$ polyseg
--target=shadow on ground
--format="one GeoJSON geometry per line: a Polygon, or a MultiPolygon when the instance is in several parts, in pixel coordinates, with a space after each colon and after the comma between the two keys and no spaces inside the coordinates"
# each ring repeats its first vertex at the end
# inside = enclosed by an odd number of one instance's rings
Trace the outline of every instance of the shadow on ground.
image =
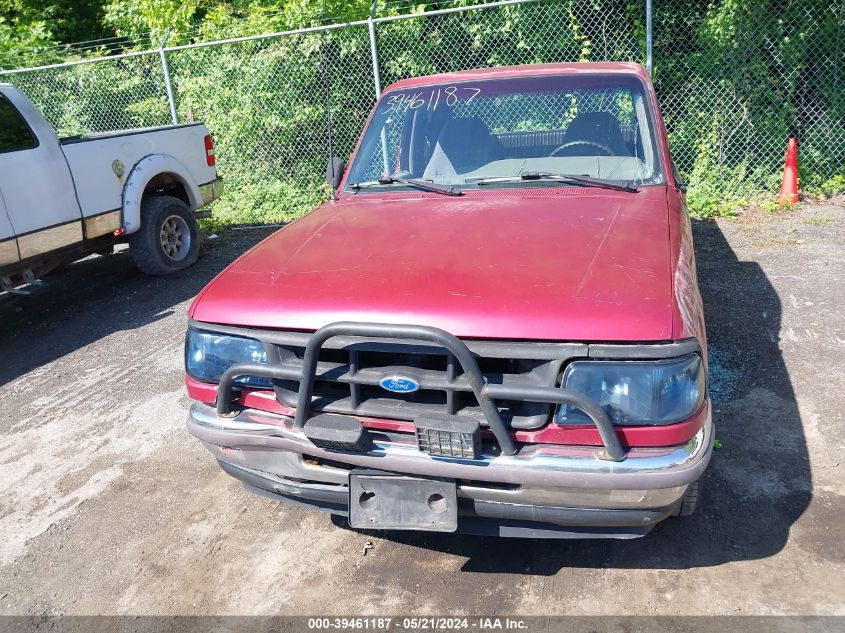
{"type": "Polygon", "coordinates": [[[191,268],[163,277],[146,276],[136,269],[127,251],[103,257],[93,256],[65,267],[26,289],[29,295],[17,296],[0,293],[0,345],[3,361],[0,365],[0,386],[41,366],[116,332],[138,328],[173,314],[176,306],[193,297],[225,266],[250,247],[271,233],[274,228],[244,231],[228,231],[220,238],[208,243],[200,260],[191,268]]]}
{"type": "Polygon", "coordinates": [[[500,539],[445,534],[379,533],[384,538],[408,545],[437,550],[467,558],[462,571],[523,574],[554,575],[564,568],[629,568],[684,569],[773,556],[785,546],[791,526],[805,510],[813,496],[809,460],[803,429],[792,386],[778,343],[782,306],[773,286],[757,262],[738,260],[716,222],[697,222],[694,227],[699,283],[705,306],[710,356],[710,374],[717,439],[721,441],[705,477],[703,496],[696,514],[690,518],[665,520],[644,538],[628,541],[567,541],[500,539]]]}

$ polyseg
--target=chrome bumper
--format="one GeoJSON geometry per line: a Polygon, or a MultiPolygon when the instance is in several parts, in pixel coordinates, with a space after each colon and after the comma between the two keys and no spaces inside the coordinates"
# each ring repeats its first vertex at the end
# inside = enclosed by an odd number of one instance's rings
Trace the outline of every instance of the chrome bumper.
{"type": "Polygon", "coordinates": [[[592,507],[623,507],[632,502],[639,507],[654,507],[669,498],[679,500],[687,486],[702,476],[710,460],[713,440],[713,429],[708,405],[706,424],[690,441],[681,446],[627,449],[624,461],[614,462],[599,458],[600,447],[541,445],[523,446],[512,456],[484,454],[477,460],[432,456],[419,452],[411,437],[406,444],[375,441],[372,451],[363,454],[329,452],[314,446],[300,429],[295,429],[291,418],[249,409],[233,415],[218,415],[215,408],[196,402],[191,409],[187,425],[190,432],[206,444],[219,459],[282,476],[336,484],[344,484],[347,471],[320,466],[309,470],[307,475],[291,467],[291,457],[280,457],[285,452],[295,454],[297,464],[307,463],[308,457],[347,464],[351,466],[425,476],[450,478],[466,482],[465,488],[481,488],[489,500],[515,499],[513,490],[502,490],[500,485],[509,484],[534,492],[521,494],[546,496],[546,503],[570,502],[574,495],[582,497],[581,502],[592,507]],[[499,485],[499,492],[491,492],[496,487],[485,487],[485,483],[499,485]],[[652,491],[661,491],[659,503],[652,491]],[[604,506],[592,505],[603,500],[604,506]]]}
{"type": "MultiPolygon", "coordinates": [[[[545,505],[508,501],[492,501],[476,498],[466,486],[457,482],[457,532],[486,535],[537,538],[602,538],[629,539],[644,536],[659,522],[673,514],[678,504],[656,507],[634,508],[611,507],[606,508],[545,505]]],[[[223,471],[241,481],[248,491],[280,501],[308,506],[342,516],[349,516],[349,490],[347,485],[329,485],[284,478],[222,460],[218,460],[223,471]]]]}
{"type": "Polygon", "coordinates": [[[200,185],[199,188],[201,199],[201,206],[207,205],[221,196],[223,192],[223,182],[221,178],[218,178],[210,182],[200,185]]]}

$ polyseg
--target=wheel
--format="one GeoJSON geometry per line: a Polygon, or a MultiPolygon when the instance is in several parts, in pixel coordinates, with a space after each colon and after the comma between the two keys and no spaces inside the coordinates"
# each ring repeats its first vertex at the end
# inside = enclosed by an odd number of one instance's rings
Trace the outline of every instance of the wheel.
{"type": "Polygon", "coordinates": [[[699,499],[702,486],[701,479],[699,479],[692,483],[688,488],[682,499],[678,508],[675,513],[675,516],[682,517],[686,517],[690,516],[695,512],[699,499]]]}
{"type": "Polygon", "coordinates": [[[606,145],[591,141],[585,140],[577,140],[565,143],[559,146],[550,153],[548,157],[555,157],[559,151],[573,146],[584,145],[594,147],[604,152],[608,156],[615,156],[615,153],[608,147],[606,145]]]}
{"type": "Polygon", "coordinates": [[[141,228],[129,237],[130,252],[136,265],[142,272],[152,275],[165,275],[190,266],[197,261],[199,249],[199,236],[195,218],[186,204],[178,198],[167,196],[153,196],[143,199],[141,211],[141,228]]]}

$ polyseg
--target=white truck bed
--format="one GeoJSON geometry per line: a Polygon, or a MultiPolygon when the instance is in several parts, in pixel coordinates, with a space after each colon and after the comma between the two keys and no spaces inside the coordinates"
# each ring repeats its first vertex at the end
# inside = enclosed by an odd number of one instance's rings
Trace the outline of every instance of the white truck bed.
{"type": "Polygon", "coordinates": [[[60,141],[69,165],[83,217],[90,217],[121,208],[123,191],[128,171],[144,157],[157,154],[178,157],[191,181],[201,186],[217,179],[216,168],[207,164],[203,140],[209,132],[202,123],[132,130],[67,138],[60,141]],[[123,173],[119,177],[113,169],[114,161],[119,161],[123,166],[123,173]]]}

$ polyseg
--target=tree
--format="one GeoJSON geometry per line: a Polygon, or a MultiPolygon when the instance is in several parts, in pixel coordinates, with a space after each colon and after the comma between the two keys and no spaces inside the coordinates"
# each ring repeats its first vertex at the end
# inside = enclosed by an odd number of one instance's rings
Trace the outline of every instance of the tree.
{"type": "Polygon", "coordinates": [[[113,32],[102,23],[102,0],[56,0],[46,4],[37,0],[0,0],[0,66],[9,67],[60,60],[61,54],[56,45],[65,43],[87,41],[106,37],[113,32]]]}

